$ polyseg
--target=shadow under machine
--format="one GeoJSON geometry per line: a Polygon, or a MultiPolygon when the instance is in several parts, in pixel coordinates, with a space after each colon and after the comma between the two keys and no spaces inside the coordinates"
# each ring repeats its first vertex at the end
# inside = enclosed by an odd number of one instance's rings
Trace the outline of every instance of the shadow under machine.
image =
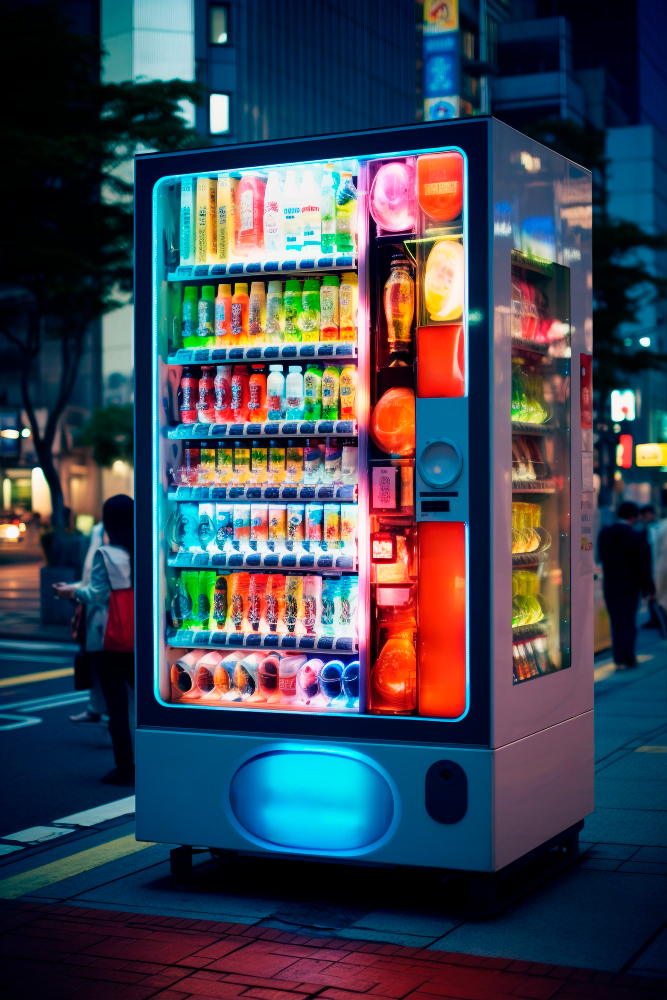
{"type": "Polygon", "coordinates": [[[589,173],[491,118],[136,158],[137,838],[256,854],[495,873],[579,828],[593,807],[592,557],[584,531],[593,492],[590,408],[591,294],[591,198],[589,173]]]}

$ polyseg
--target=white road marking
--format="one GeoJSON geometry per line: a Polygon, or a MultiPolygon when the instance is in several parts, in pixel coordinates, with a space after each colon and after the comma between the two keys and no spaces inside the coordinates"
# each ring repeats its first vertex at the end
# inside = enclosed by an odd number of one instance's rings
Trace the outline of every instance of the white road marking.
{"type": "Polygon", "coordinates": [[[62,694],[16,702],[7,705],[0,703],[0,710],[5,711],[11,710],[16,711],[41,711],[49,708],[53,708],[78,703],[89,699],[89,691],[75,691],[62,694]]]}
{"type": "Polygon", "coordinates": [[[5,731],[23,728],[41,723],[43,719],[36,717],[21,715],[15,715],[8,713],[0,713],[0,719],[6,719],[11,720],[6,724],[0,724],[0,731],[5,731]]]}
{"type": "Polygon", "coordinates": [[[125,798],[53,821],[57,824],[69,824],[86,827],[90,827],[114,818],[135,812],[135,796],[131,795],[125,798]]]}
{"type": "Polygon", "coordinates": [[[49,826],[36,826],[14,833],[4,835],[2,839],[25,844],[40,843],[52,840],[75,831],[71,828],[68,829],[63,827],[49,826]]]}

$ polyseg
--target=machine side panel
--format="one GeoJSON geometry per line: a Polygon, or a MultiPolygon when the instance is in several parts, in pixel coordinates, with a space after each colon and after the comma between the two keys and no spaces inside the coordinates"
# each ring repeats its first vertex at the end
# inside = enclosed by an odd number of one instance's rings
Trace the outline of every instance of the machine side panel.
{"type": "Polygon", "coordinates": [[[593,492],[582,493],[582,434],[580,414],[580,354],[592,351],[591,188],[590,173],[494,119],[492,125],[493,188],[492,263],[493,321],[489,339],[493,362],[490,378],[491,411],[492,569],[492,748],[501,747],[593,709],[593,552],[581,550],[583,504],[592,503],[593,492]],[[511,468],[512,446],[511,404],[512,382],[511,333],[511,250],[525,250],[525,223],[528,218],[549,221],[554,233],[553,261],[570,269],[571,368],[570,393],[571,446],[570,457],[570,550],[571,666],[521,684],[513,684],[512,641],[512,565],[511,542],[512,495],[511,468]]]}
{"type": "Polygon", "coordinates": [[[493,752],[494,764],[493,794],[494,806],[494,870],[498,870],[542,844],[590,814],[594,808],[593,712],[589,712],[501,748],[493,752]]]}

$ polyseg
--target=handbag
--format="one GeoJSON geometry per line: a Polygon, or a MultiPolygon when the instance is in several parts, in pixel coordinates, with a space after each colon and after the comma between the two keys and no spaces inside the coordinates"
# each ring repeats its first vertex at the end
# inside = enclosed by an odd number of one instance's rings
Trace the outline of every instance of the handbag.
{"type": "Polygon", "coordinates": [[[109,610],[104,638],[104,650],[119,652],[134,652],[134,587],[110,591],[109,610]]]}

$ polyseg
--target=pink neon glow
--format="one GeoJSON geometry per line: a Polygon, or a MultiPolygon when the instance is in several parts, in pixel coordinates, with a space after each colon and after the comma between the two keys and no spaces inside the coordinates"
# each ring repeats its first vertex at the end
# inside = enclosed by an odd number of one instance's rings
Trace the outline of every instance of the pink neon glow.
{"type": "Polygon", "coordinates": [[[367,704],[368,644],[370,587],[369,518],[369,487],[367,469],[367,444],[370,415],[369,330],[369,309],[366,268],[368,236],[367,200],[368,196],[368,164],[360,162],[358,178],[358,285],[359,289],[358,306],[358,374],[357,385],[358,459],[359,474],[358,497],[358,600],[357,618],[360,671],[360,688],[359,711],[364,714],[367,704]]]}
{"type": "Polygon", "coordinates": [[[370,212],[377,224],[385,230],[391,232],[401,232],[414,229],[416,215],[416,206],[414,170],[409,163],[397,161],[382,165],[375,176],[370,195],[370,212]]]}

